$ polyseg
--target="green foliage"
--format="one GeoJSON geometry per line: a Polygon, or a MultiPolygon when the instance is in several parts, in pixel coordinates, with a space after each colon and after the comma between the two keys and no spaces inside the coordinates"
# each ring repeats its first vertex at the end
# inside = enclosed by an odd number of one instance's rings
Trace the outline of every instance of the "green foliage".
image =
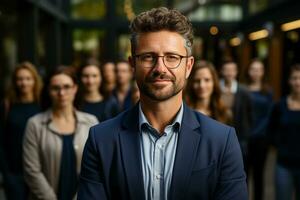
{"type": "Polygon", "coordinates": [[[73,0],[72,5],[72,17],[78,19],[78,18],[91,19],[97,19],[102,18],[105,16],[106,12],[105,0],[73,0]]]}

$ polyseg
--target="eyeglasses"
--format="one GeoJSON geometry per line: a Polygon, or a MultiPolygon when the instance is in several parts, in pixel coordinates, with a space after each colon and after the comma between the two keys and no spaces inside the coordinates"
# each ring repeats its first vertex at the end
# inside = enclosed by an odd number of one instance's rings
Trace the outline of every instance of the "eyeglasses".
{"type": "Polygon", "coordinates": [[[174,69],[178,67],[180,64],[182,60],[182,58],[187,58],[191,56],[184,56],[172,53],[169,53],[162,56],[152,53],[145,53],[141,54],[132,56],[135,57],[141,66],[147,68],[151,68],[155,66],[157,62],[159,57],[161,57],[163,58],[163,62],[166,67],[170,69],[174,69]]]}
{"type": "Polygon", "coordinates": [[[75,85],[64,84],[66,85],[54,85],[50,86],[50,91],[57,93],[59,93],[61,91],[69,92],[74,86],[75,85]]]}

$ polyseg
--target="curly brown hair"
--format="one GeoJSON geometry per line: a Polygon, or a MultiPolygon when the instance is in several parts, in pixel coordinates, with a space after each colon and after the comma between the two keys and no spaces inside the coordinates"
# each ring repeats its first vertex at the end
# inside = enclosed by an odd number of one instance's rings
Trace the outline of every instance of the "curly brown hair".
{"type": "Polygon", "coordinates": [[[210,72],[212,76],[213,84],[213,92],[210,99],[210,103],[209,108],[211,112],[211,117],[216,120],[225,123],[230,124],[231,122],[231,118],[229,109],[225,106],[221,99],[221,90],[219,84],[219,79],[215,68],[213,64],[207,61],[203,60],[196,62],[193,68],[190,76],[188,80],[186,89],[185,90],[186,100],[189,106],[193,108],[195,108],[197,101],[197,97],[193,88],[193,85],[194,77],[197,71],[201,69],[208,69],[210,72]]]}
{"type": "Polygon", "coordinates": [[[180,34],[185,40],[185,46],[189,55],[191,55],[192,51],[193,37],[193,30],[192,25],[188,18],[180,13],[178,10],[173,9],[169,9],[165,7],[161,7],[157,8],[154,8],[148,11],[140,13],[139,15],[134,18],[130,25],[131,35],[131,47],[132,55],[134,55],[137,44],[137,38],[140,33],[157,32],[157,31],[166,30],[180,34]]]}

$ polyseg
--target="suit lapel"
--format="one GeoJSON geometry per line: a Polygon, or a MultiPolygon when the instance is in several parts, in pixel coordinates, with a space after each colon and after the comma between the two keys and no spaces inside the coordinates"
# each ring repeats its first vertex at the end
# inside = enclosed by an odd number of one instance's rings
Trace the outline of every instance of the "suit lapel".
{"type": "Polygon", "coordinates": [[[200,125],[198,121],[194,112],[185,105],[184,112],[181,129],[180,133],[179,133],[177,146],[176,155],[174,163],[172,180],[171,183],[169,199],[173,200],[178,199],[183,199],[186,191],[189,179],[191,175],[193,165],[196,155],[201,136],[197,130],[200,125]]]}
{"type": "Polygon", "coordinates": [[[127,183],[129,191],[130,199],[135,200],[141,200],[145,199],[143,176],[141,163],[140,146],[140,141],[138,125],[138,106],[136,106],[128,112],[124,117],[122,129],[119,135],[120,139],[122,159],[124,166],[127,183]]]}

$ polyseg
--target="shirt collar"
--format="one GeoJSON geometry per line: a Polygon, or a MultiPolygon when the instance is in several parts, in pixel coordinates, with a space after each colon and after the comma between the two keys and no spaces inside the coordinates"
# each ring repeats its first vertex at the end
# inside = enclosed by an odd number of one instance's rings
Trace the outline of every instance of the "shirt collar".
{"type": "MultiPolygon", "coordinates": [[[[141,104],[140,102],[138,106],[139,108],[139,130],[142,131],[142,125],[145,124],[150,125],[148,126],[152,127],[151,125],[146,118],[146,117],[143,112],[141,108],[141,104]]],[[[182,122],[183,116],[183,107],[184,109],[183,102],[179,110],[179,111],[176,116],[174,120],[171,125],[167,125],[170,126],[175,126],[173,125],[177,124],[179,125],[178,129],[179,131],[182,122]]]]}
{"type": "MultiPolygon", "coordinates": [[[[233,93],[236,93],[237,92],[238,84],[236,80],[234,80],[231,85],[230,91],[233,93]]],[[[225,91],[225,83],[224,79],[221,79],[220,82],[220,86],[222,91],[225,91]]]]}

